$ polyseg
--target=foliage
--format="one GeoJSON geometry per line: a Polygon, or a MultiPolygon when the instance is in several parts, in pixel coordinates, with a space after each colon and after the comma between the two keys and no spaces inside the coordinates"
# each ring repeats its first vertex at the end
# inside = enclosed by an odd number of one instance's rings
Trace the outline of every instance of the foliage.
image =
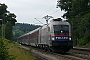
{"type": "Polygon", "coordinates": [[[17,38],[22,35],[31,31],[39,27],[42,27],[39,25],[35,25],[24,23],[16,23],[14,27],[13,25],[13,33],[15,38],[17,38]]]}
{"type": "Polygon", "coordinates": [[[69,21],[72,27],[72,38],[74,42],[75,46],[77,43],[77,41],[79,45],[85,45],[90,42],[90,0],[58,0],[58,7],[60,7],[62,11],[63,9],[65,11],[65,15],[64,13],[62,17],[67,19],[68,23],[69,21]],[[78,38],[78,42],[77,40],[78,38]]]}
{"type": "Polygon", "coordinates": [[[12,30],[12,26],[10,22],[7,22],[5,25],[5,38],[11,40],[13,39],[10,37],[13,37],[12,30]]]}
{"type": "Polygon", "coordinates": [[[9,55],[8,51],[8,47],[7,49],[6,47],[3,40],[5,39],[1,39],[1,36],[0,38],[0,60],[13,60],[13,58],[9,55]]]}
{"type": "Polygon", "coordinates": [[[12,26],[14,26],[16,21],[16,15],[14,13],[10,13],[10,11],[7,10],[8,7],[7,7],[7,5],[3,4],[0,3],[0,36],[6,37],[4,37],[11,40],[12,39],[12,26]],[[2,34],[3,33],[3,35],[2,34]],[[8,23],[9,23],[9,24],[8,23]],[[4,35],[4,36],[3,35],[4,35]]]}
{"type": "Polygon", "coordinates": [[[86,43],[86,46],[89,46],[90,49],[90,41],[87,45],[86,43]]]}
{"type": "Polygon", "coordinates": [[[0,24],[2,24],[2,23],[4,24],[8,22],[10,22],[12,24],[12,26],[15,24],[16,21],[15,17],[16,18],[16,15],[14,13],[11,13],[9,11],[7,11],[7,8],[8,8],[7,5],[3,4],[0,3],[0,19],[2,19],[0,20],[0,24]],[[1,20],[3,20],[1,21],[1,20]],[[3,22],[2,22],[3,21],[3,22]]]}
{"type": "Polygon", "coordinates": [[[78,40],[78,45],[81,46],[85,46],[86,45],[86,41],[85,40],[81,38],[81,39],[78,40]]]}

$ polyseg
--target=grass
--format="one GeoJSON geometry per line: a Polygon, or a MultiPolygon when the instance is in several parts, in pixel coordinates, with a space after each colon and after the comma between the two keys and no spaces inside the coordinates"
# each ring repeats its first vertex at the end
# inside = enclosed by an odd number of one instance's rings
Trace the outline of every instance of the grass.
{"type": "Polygon", "coordinates": [[[10,55],[14,55],[15,56],[15,60],[34,60],[36,59],[32,56],[31,56],[29,52],[25,50],[20,48],[18,45],[10,43],[9,45],[9,49],[10,55]]]}
{"type": "Polygon", "coordinates": [[[15,43],[12,43],[8,41],[10,43],[5,42],[5,46],[6,44],[8,49],[9,47],[8,51],[12,58],[13,56],[14,60],[36,60],[36,58],[32,56],[31,56],[29,52],[19,47],[19,45],[15,43]]]}

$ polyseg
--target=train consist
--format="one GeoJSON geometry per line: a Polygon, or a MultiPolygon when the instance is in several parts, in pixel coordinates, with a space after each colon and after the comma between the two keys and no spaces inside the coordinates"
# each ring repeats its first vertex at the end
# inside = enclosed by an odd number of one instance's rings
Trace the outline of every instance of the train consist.
{"type": "Polygon", "coordinates": [[[36,47],[41,48],[47,50],[61,52],[68,52],[73,46],[73,44],[71,38],[71,27],[69,23],[61,20],[60,18],[56,19],[50,20],[52,21],[48,24],[43,25],[43,26],[38,28],[23,35],[18,38],[18,43],[23,44],[24,44],[36,47]]]}

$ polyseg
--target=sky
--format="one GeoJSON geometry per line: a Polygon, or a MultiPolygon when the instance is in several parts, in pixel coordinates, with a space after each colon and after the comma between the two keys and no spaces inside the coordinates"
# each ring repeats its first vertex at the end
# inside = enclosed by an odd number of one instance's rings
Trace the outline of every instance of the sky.
{"type": "Polygon", "coordinates": [[[60,11],[62,10],[60,8],[56,8],[57,6],[57,0],[1,0],[0,3],[4,3],[8,6],[7,10],[11,12],[12,13],[13,13],[17,16],[16,20],[18,21],[16,22],[23,23],[34,24],[39,25],[43,25],[39,22],[42,22],[44,25],[46,22],[46,21],[43,17],[47,15],[52,16],[54,18],[60,18],[64,13],[64,11],[60,11]]]}

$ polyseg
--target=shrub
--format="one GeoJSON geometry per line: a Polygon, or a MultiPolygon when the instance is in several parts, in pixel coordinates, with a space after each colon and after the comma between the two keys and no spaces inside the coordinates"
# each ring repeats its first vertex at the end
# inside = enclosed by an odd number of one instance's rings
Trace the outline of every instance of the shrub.
{"type": "Polygon", "coordinates": [[[6,48],[6,45],[5,47],[3,40],[5,40],[0,38],[0,60],[13,60],[13,57],[12,59],[8,52],[8,48],[6,48]]]}
{"type": "Polygon", "coordinates": [[[85,45],[89,47],[90,47],[90,42],[85,45]]]}
{"type": "Polygon", "coordinates": [[[85,46],[86,45],[86,41],[82,38],[78,40],[78,45],[81,46],[85,46]]]}

